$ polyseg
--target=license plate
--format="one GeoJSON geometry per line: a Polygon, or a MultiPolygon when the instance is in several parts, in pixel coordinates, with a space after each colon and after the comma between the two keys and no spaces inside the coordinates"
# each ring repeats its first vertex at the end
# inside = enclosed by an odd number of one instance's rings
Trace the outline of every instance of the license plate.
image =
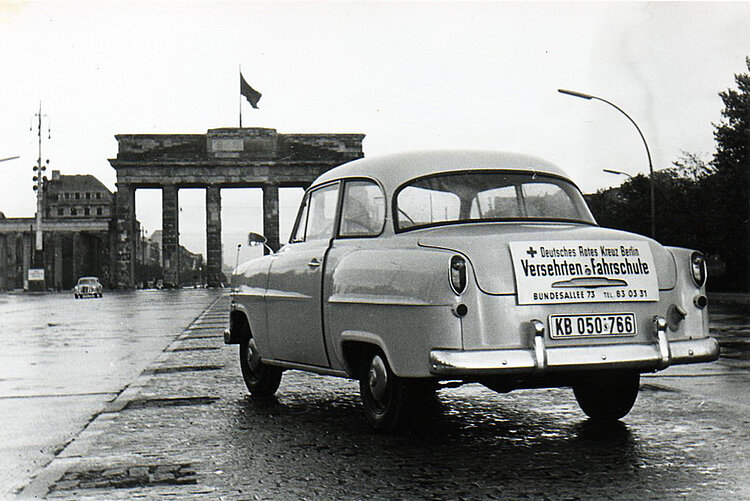
{"type": "Polygon", "coordinates": [[[633,336],[637,334],[635,313],[613,313],[609,314],[552,315],[549,316],[550,337],[556,339],[574,337],[603,336],[633,336]]]}

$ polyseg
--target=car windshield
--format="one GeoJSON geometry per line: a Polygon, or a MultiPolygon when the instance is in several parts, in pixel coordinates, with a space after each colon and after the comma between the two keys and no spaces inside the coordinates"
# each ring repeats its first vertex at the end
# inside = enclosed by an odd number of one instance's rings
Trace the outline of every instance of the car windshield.
{"type": "Polygon", "coordinates": [[[396,193],[394,203],[396,230],[400,231],[427,226],[458,223],[490,221],[568,221],[596,224],[579,190],[572,184],[560,178],[546,175],[514,173],[499,171],[476,170],[443,174],[415,179],[401,187],[396,193]]]}
{"type": "Polygon", "coordinates": [[[79,284],[86,285],[93,285],[98,283],[98,280],[96,279],[80,279],[79,282],[79,284]]]}

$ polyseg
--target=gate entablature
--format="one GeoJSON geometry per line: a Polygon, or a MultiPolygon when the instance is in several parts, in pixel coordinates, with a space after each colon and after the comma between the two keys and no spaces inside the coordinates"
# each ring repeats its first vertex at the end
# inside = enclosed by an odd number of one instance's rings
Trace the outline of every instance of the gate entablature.
{"type": "Polygon", "coordinates": [[[181,187],[197,187],[206,189],[207,282],[211,286],[222,284],[221,204],[220,189],[226,187],[263,187],[264,232],[272,248],[279,248],[279,187],[306,187],[323,172],[351,160],[363,157],[362,142],[365,134],[280,134],[273,128],[219,128],[208,130],[206,134],[119,134],[115,136],[118,142],[117,158],[108,160],[117,173],[117,225],[118,238],[116,282],[121,287],[133,287],[136,232],[134,191],[138,188],[162,188],[162,251],[165,279],[179,285],[179,215],[177,190],[181,187]]]}

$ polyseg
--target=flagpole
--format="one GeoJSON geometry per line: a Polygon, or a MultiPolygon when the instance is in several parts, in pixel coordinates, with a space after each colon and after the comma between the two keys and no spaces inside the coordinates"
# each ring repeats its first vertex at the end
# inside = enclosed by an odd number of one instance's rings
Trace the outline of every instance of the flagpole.
{"type": "MultiPolygon", "coordinates": [[[[240,93],[238,94],[239,100],[239,127],[241,130],[242,126],[242,97],[241,90],[240,88],[240,93]]],[[[241,63],[239,66],[239,70],[240,76],[242,79],[241,70],[241,63]]]]}

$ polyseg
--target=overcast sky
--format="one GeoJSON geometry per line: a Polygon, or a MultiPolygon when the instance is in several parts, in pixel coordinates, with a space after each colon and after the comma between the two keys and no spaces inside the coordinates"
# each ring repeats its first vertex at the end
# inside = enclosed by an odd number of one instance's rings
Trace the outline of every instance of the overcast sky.
{"type": "MultiPolygon", "coordinates": [[[[275,128],[280,132],[365,133],[365,156],[412,150],[453,148],[516,151],[545,158],[564,168],[586,193],[622,182],[619,177],[601,172],[604,167],[635,174],[649,170],[641,138],[626,118],[604,103],[563,96],[555,90],[565,87],[597,95],[618,104],[639,124],[650,146],[655,169],[667,167],[685,151],[709,157],[714,150],[712,122],[719,122],[722,104],[717,92],[734,86],[733,74],[746,71],[745,57],[750,54],[750,3],[690,2],[623,3],[389,2],[115,2],[0,2],[0,158],[21,155],[20,159],[1,162],[0,209],[8,217],[33,216],[35,208],[31,168],[37,159],[36,132],[28,129],[40,102],[51,125],[51,140],[44,136],[43,157],[64,174],[91,173],[114,190],[115,172],[106,160],[117,155],[116,133],[205,133],[209,128],[238,126],[239,64],[248,82],[263,94],[257,111],[243,104],[243,125],[275,128]]],[[[160,208],[151,194],[139,196],[139,215],[149,233],[160,227],[160,208]]],[[[185,211],[202,212],[202,194],[180,196],[185,211]]],[[[180,230],[183,240],[202,235],[202,228],[180,230]]],[[[203,253],[202,241],[188,246],[203,253]]]]}

